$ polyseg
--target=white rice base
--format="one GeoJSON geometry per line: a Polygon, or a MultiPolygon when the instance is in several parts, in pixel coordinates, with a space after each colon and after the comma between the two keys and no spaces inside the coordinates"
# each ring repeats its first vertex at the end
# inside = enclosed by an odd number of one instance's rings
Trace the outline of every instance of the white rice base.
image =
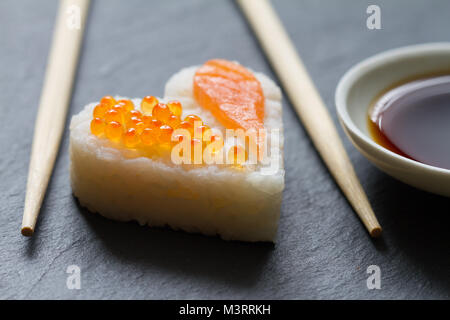
{"type": "MultiPolygon", "coordinates": [[[[171,228],[208,235],[217,235],[228,240],[257,241],[274,241],[278,225],[284,180],[283,155],[283,134],[281,92],[274,82],[261,73],[255,73],[262,86],[265,97],[265,125],[267,130],[280,129],[280,167],[278,171],[270,175],[263,174],[260,165],[247,166],[243,171],[216,165],[204,165],[200,167],[174,165],[169,158],[152,159],[140,156],[138,152],[125,148],[121,148],[104,138],[99,138],[89,132],[93,109],[98,102],[89,104],[78,114],[72,117],[70,128],[70,171],[72,188],[81,205],[108,218],[123,221],[137,220],[141,225],[158,226],[170,226],[171,228]]],[[[179,100],[183,106],[183,117],[189,114],[197,114],[211,129],[224,131],[224,129],[209,111],[199,107],[193,97],[193,77],[197,66],[184,69],[172,76],[166,84],[164,101],[179,100]]],[[[140,99],[132,99],[136,106],[140,105],[140,99]]]]}

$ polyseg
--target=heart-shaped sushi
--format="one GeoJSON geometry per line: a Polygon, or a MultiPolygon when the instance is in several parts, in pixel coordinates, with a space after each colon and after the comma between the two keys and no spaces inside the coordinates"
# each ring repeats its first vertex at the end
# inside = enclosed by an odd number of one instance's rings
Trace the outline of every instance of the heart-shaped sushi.
{"type": "Polygon", "coordinates": [[[218,235],[227,240],[258,241],[274,241],[278,225],[284,180],[283,151],[283,134],[281,92],[274,82],[261,73],[254,73],[237,63],[217,59],[206,62],[203,66],[185,68],[171,77],[166,85],[164,97],[147,96],[141,99],[106,96],[96,103],[89,104],[77,115],[72,118],[70,129],[71,182],[74,195],[79,199],[81,205],[108,218],[122,221],[137,220],[141,225],[162,226],[210,235],[218,235]]]}

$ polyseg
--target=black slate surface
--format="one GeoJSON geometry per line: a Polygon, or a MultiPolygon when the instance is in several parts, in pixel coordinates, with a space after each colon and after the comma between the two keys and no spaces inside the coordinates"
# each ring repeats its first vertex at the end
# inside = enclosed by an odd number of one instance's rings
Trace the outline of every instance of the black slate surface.
{"type": "MultiPolygon", "coordinates": [[[[353,148],[339,128],[349,154],[384,229],[384,236],[375,242],[371,240],[323,165],[288,101],[284,101],[286,183],[277,245],[248,244],[166,230],[141,227],[134,223],[118,223],[91,214],[79,208],[71,193],[69,182],[68,135],[66,131],[54,172],[40,216],[35,236],[30,239],[20,236],[20,227],[33,129],[56,10],[56,1],[1,0],[0,8],[0,298],[18,299],[29,298],[126,298],[238,298],[313,299],[318,298],[409,299],[426,298],[448,299],[450,295],[450,242],[449,238],[450,200],[419,191],[398,182],[377,170],[353,148]],[[81,268],[81,290],[70,290],[66,287],[67,267],[74,264],[81,268]],[[381,268],[381,290],[368,290],[366,267],[375,264],[381,268]]],[[[198,64],[215,57],[237,60],[276,79],[257,43],[234,2],[201,0],[179,1],[103,1],[93,1],[70,110],[71,115],[80,111],[83,105],[109,93],[134,97],[162,93],[167,78],[182,67],[198,64]]],[[[450,1],[380,0],[376,1],[276,0],[274,4],[335,120],[334,91],[338,80],[348,68],[365,57],[393,47],[425,42],[450,40],[450,1]],[[366,28],[366,9],[369,4],[379,4],[382,11],[382,30],[371,31],[366,28]]]]}

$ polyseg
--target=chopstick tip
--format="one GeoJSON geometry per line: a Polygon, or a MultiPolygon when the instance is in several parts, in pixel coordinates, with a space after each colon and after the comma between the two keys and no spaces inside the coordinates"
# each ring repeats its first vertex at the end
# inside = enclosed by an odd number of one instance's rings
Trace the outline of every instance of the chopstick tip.
{"type": "Polygon", "coordinates": [[[377,227],[375,227],[370,230],[370,236],[374,238],[376,238],[380,237],[382,232],[382,228],[379,226],[377,227]]]}
{"type": "Polygon", "coordinates": [[[22,227],[21,232],[23,236],[30,237],[33,235],[34,231],[31,227],[22,227]]]}

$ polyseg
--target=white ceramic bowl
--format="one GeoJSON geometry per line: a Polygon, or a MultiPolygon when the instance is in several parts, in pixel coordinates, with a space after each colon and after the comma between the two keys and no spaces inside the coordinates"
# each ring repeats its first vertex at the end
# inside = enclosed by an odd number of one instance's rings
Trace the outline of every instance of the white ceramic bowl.
{"type": "Polygon", "coordinates": [[[368,131],[367,124],[367,114],[370,103],[383,91],[395,83],[414,76],[435,72],[450,70],[450,43],[429,43],[390,50],[374,56],[365,60],[351,68],[341,79],[336,90],[335,100],[339,119],[346,133],[356,148],[369,160],[383,171],[405,183],[430,192],[450,197],[450,170],[439,168],[408,159],[390,151],[373,141],[368,131]]]}

